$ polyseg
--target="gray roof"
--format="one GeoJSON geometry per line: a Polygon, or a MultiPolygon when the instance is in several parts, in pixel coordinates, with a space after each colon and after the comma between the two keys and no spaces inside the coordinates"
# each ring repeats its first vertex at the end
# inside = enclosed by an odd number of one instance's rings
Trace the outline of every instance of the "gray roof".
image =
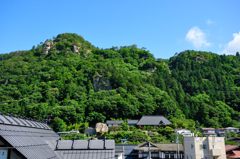
{"type": "Polygon", "coordinates": [[[129,126],[130,125],[137,125],[137,124],[139,120],[127,120],[129,126]]]}
{"type": "Polygon", "coordinates": [[[56,148],[55,152],[62,158],[67,159],[88,159],[113,158],[115,157],[115,144],[114,140],[58,140],[56,143],[56,148]]]}
{"type": "Polygon", "coordinates": [[[2,115],[0,115],[0,136],[9,144],[13,147],[13,149],[18,151],[21,154],[28,159],[45,159],[54,158],[58,159],[54,151],[50,148],[46,142],[46,141],[53,140],[57,140],[59,137],[54,131],[49,128],[46,124],[29,120],[21,119],[14,117],[2,115]]]}
{"type": "Polygon", "coordinates": [[[106,123],[108,125],[119,125],[123,123],[123,121],[121,120],[107,120],[106,123]]]}
{"type": "Polygon", "coordinates": [[[137,124],[137,125],[142,126],[149,126],[147,125],[151,126],[166,125],[170,125],[171,123],[170,121],[163,116],[142,116],[142,117],[137,124]]]}
{"type": "Polygon", "coordinates": [[[125,152],[124,153],[125,158],[137,158],[138,156],[138,152],[137,154],[135,150],[134,152],[134,148],[135,148],[139,145],[127,144],[117,144],[119,145],[115,145],[115,153],[117,154],[125,152]]]}
{"type": "Polygon", "coordinates": [[[134,149],[138,151],[142,151],[146,152],[150,150],[151,151],[156,151],[154,152],[159,151],[183,151],[183,145],[181,144],[158,144],[150,143],[150,149],[149,146],[148,142],[144,142],[146,143],[141,144],[134,148],[134,149]]]}
{"type": "Polygon", "coordinates": [[[46,124],[41,122],[37,122],[32,120],[19,118],[5,115],[1,115],[0,113],[0,124],[9,125],[16,126],[29,127],[43,129],[49,129],[47,130],[52,129],[46,124]]]}
{"type": "Polygon", "coordinates": [[[30,120],[23,119],[4,115],[0,115],[0,138],[5,144],[10,146],[14,150],[18,151],[22,156],[23,158],[32,159],[95,159],[102,158],[100,159],[115,158],[115,144],[114,140],[59,140],[58,134],[53,131],[47,124],[30,120]]]}
{"type": "Polygon", "coordinates": [[[59,151],[56,151],[56,154],[57,152],[59,156],[62,156],[59,158],[68,159],[114,159],[115,157],[115,151],[113,150],[63,150],[59,151]]]}

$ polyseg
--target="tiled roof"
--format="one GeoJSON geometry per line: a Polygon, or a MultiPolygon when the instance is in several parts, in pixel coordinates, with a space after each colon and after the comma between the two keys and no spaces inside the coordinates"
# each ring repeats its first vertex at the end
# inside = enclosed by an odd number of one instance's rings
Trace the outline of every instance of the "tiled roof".
{"type": "Polygon", "coordinates": [[[145,152],[150,150],[151,151],[176,151],[180,150],[178,151],[183,151],[183,145],[181,144],[159,144],[149,143],[149,145],[146,141],[145,143],[139,145],[134,149],[140,151],[145,151],[145,152]]]}
{"type": "Polygon", "coordinates": [[[170,121],[163,116],[142,116],[142,117],[137,124],[137,125],[142,126],[146,125],[147,127],[147,125],[151,126],[166,125],[170,125],[171,123],[170,121]]]}
{"type": "Polygon", "coordinates": [[[228,154],[227,157],[227,158],[234,159],[239,159],[240,157],[240,151],[233,151],[233,153],[232,154],[228,154]]]}
{"type": "Polygon", "coordinates": [[[137,124],[139,120],[127,120],[129,126],[130,125],[136,125],[137,124]]]}
{"type": "Polygon", "coordinates": [[[121,120],[107,120],[106,123],[107,125],[111,124],[109,125],[118,125],[123,123],[123,121],[121,120]]]}
{"type": "Polygon", "coordinates": [[[5,115],[0,115],[0,124],[9,125],[15,126],[30,127],[42,129],[49,129],[47,130],[52,129],[46,124],[41,122],[37,122],[32,120],[19,118],[5,115]]]}
{"type": "Polygon", "coordinates": [[[204,131],[213,130],[214,132],[215,128],[200,128],[204,131]]]}
{"type": "Polygon", "coordinates": [[[7,146],[7,147],[17,151],[21,154],[23,158],[30,159],[100,159],[115,158],[115,144],[114,140],[59,140],[59,137],[47,124],[30,120],[23,119],[4,115],[0,115],[0,138],[7,146]]]}
{"type": "Polygon", "coordinates": [[[125,158],[136,158],[138,157],[138,153],[133,149],[137,147],[137,145],[127,144],[119,144],[115,146],[115,153],[118,154],[124,153],[125,158]]]}
{"type": "Polygon", "coordinates": [[[0,115],[0,135],[7,143],[11,145],[13,149],[17,150],[19,152],[25,157],[28,159],[48,159],[52,158],[53,159],[57,159],[57,157],[53,150],[49,147],[46,141],[53,140],[57,140],[59,137],[56,133],[47,126],[47,124],[42,123],[29,120],[21,119],[14,117],[2,115],[0,115]]]}
{"type": "Polygon", "coordinates": [[[240,149],[240,147],[236,145],[225,145],[225,148],[226,152],[228,151],[237,150],[235,149],[240,149]]]}
{"type": "Polygon", "coordinates": [[[56,151],[56,154],[57,152],[59,156],[62,156],[59,158],[66,159],[115,159],[115,151],[113,150],[62,150],[60,151],[56,151]]]}

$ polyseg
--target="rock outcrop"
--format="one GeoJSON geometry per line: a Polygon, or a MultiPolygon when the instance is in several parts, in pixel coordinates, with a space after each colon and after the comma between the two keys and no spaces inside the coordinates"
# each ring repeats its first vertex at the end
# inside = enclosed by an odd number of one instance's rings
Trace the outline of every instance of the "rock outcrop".
{"type": "Polygon", "coordinates": [[[110,90],[112,89],[109,79],[104,76],[99,74],[100,73],[96,73],[93,78],[93,84],[94,88],[96,91],[103,90],[110,90]]]}
{"type": "Polygon", "coordinates": [[[73,52],[75,53],[79,53],[80,47],[78,47],[78,46],[74,44],[73,47],[73,52]]]}
{"type": "Polygon", "coordinates": [[[48,54],[50,49],[52,48],[53,44],[53,42],[51,41],[45,41],[43,48],[43,54],[47,55],[48,54]]]}
{"type": "Polygon", "coordinates": [[[107,133],[108,131],[108,126],[104,123],[97,123],[96,126],[96,132],[99,133],[104,134],[102,133],[107,133]]]}

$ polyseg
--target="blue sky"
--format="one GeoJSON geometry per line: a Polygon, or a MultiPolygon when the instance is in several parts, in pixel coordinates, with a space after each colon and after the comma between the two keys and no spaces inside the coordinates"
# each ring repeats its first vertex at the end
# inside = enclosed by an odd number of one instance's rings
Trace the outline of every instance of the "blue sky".
{"type": "Polygon", "coordinates": [[[238,0],[156,0],[62,0],[1,0],[0,5],[0,53],[6,53],[11,51],[31,49],[33,45],[36,45],[61,33],[69,32],[79,34],[96,46],[103,48],[108,48],[114,46],[119,46],[136,44],[140,47],[146,47],[157,58],[168,58],[179,52],[189,49],[210,51],[218,53],[234,54],[240,50],[240,28],[239,13],[240,1],[238,0]]]}

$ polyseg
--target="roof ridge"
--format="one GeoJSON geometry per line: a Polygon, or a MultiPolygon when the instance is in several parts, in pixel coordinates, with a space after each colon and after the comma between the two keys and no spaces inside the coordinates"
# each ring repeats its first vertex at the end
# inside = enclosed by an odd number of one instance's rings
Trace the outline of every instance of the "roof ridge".
{"type": "Polygon", "coordinates": [[[144,115],[141,117],[148,116],[160,116],[165,117],[162,115],[144,115]]]}
{"type": "Polygon", "coordinates": [[[17,116],[7,115],[0,113],[0,124],[12,126],[26,127],[33,128],[49,130],[51,130],[51,129],[47,124],[40,121],[35,120],[31,119],[27,119],[21,118],[17,116]]]}

